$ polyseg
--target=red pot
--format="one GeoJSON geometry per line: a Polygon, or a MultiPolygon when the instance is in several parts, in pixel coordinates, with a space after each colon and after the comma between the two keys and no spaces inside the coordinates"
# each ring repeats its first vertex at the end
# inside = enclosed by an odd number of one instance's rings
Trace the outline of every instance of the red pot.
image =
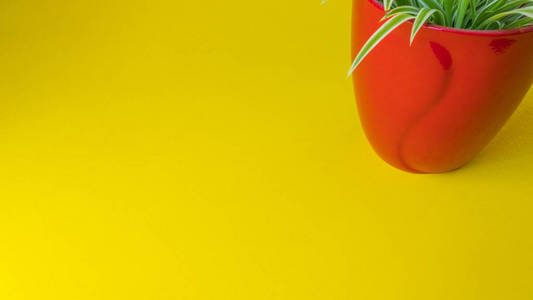
{"type": "MultiPolygon", "coordinates": [[[[390,34],[366,57],[353,74],[354,87],[360,118],[365,132],[375,151],[389,164],[403,170],[416,173],[433,173],[449,171],[460,167],[473,158],[495,135],[511,115],[527,92],[533,80],[533,27],[502,31],[478,31],[446,28],[427,24],[418,33],[411,47],[408,40],[413,23],[405,23],[390,34]]],[[[352,43],[354,57],[366,41],[382,25],[379,21],[384,15],[382,6],[372,0],[354,0],[352,43]]]]}

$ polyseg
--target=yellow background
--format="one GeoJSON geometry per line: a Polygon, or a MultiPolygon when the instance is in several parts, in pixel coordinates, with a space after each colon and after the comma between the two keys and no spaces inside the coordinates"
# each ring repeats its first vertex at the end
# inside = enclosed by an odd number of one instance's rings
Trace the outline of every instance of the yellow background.
{"type": "Polygon", "coordinates": [[[177,0],[5,0],[0,2],[0,299],[329,299],[533,299],[532,179],[533,147],[533,92],[528,97],[498,137],[469,165],[457,172],[439,175],[412,175],[390,168],[372,152],[359,125],[350,81],[344,78],[349,65],[350,0],[335,0],[321,7],[318,0],[267,1],[177,0]]]}

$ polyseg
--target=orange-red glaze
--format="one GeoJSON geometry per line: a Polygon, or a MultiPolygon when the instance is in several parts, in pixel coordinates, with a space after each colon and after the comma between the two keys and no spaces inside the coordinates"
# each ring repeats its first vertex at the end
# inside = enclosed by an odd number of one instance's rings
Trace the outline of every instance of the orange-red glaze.
{"type": "MultiPolygon", "coordinates": [[[[527,92],[533,80],[533,27],[504,31],[477,31],[459,30],[434,26],[423,26],[410,47],[409,40],[412,23],[405,23],[389,35],[366,57],[353,74],[354,87],[360,118],[366,134],[375,151],[388,163],[402,170],[417,173],[432,173],[449,171],[460,167],[473,158],[495,135],[511,115],[527,92]]],[[[379,21],[384,15],[382,7],[372,0],[354,0],[352,43],[352,58],[356,55],[364,43],[381,25],[379,21]]]]}

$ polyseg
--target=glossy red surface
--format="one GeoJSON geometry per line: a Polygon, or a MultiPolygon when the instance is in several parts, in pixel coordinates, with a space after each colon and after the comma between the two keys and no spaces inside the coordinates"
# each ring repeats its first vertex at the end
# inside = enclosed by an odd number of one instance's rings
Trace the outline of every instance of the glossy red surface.
{"type": "MultiPolygon", "coordinates": [[[[388,163],[400,169],[415,173],[437,173],[457,169],[472,159],[496,134],[511,115],[527,92],[533,80],[533,27],[504,31],[483,31],[459,30],[434,26],[423,26],[410,47],[409,38],[412,23],[405,23],[390,34],[366,57],[353,74],[354,87],[360,119],[366,134],[375,151],[388,163]]],[[[384,15],[382,7],[371,0],[354,0],[352,35],[352,59],[365,42],[381,25],[379,21],[384,15]]]]}

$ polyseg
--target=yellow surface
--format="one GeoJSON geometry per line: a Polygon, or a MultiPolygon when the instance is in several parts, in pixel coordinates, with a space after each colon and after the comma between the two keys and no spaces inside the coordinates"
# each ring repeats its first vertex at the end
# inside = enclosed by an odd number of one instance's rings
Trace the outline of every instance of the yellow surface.
{"type": "Polygon", "coordinates": [[[456,173],[423,176],[406,174],[387,166],[371,151],[358,122],[350,81],[345,78],[349,62],[350,0],[335,0],[321,7],[317,1],[127,0],[12,0],[0,2],[0,200],[0,299],[293,299],[408,299],[533,299],[533,203],[533,92],[501,133],[475,161],[456,173]]]}

